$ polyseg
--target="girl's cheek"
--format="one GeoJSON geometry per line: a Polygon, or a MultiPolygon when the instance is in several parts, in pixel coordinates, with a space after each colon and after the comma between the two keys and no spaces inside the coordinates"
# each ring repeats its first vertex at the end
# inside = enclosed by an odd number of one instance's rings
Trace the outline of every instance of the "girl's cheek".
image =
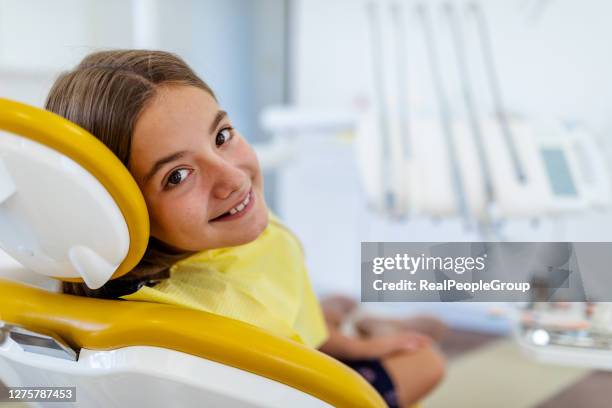
{"type": "Polygon", "coordinates": [[[160,225],[164,227],[164,229],[172,229],[173,226],[176,226],[184,223],[183,218],[185,218],[185,210],[184,201],[180,200],[164,200],[166,199],[157,201],[155,212],[155,217],[160,225]]]}
{"type": "Polygon", "coordinates": [[[243,138],[239,138],[241,143],[237,152],[237,156],[242,166],[249,169],[253,171],[259,171],[259,165],[257,157],[253,148],[243,138]]]}
{"type": "Polygon", "coordinates": [[[207,222],[208,206],[208,201],[210,197],[209,192],[201,192],[193,188],[187,195],[177,202],[174,210],[177,214],[181,214],[181,222],[187,225],[194,227],[201,225],[200,222],[207,222]]]}

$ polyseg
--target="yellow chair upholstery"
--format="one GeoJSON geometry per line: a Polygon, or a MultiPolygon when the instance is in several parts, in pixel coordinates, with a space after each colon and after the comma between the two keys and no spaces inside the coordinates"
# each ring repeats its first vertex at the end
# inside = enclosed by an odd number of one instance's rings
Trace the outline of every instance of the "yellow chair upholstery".
{"type": "Polygon", "coordinates": [[[333,358],[294,341],[278,337],[256,327],[241,322],[204,312],[162,304],[88,298],[49,292],[6,280],[0,279],[0,320],[42,333],[58,336],[74,349],[108,350],[131,346],[152,346],[175,350],[231,366],[272,379],[312,395],[334,406],[341,407],[386,407],[385,403],[376,391],[359,375],[333,358]]]}

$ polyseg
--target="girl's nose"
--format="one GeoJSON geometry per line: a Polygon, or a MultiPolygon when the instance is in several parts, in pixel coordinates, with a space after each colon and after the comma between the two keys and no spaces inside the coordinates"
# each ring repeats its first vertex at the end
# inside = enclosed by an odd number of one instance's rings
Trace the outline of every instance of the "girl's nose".
{"type": "Polygon", "coordinates": [[[218,161],[212,168],[208,168],[209,173],[213,178],[213,184],[212,193],[214,197],[221,200],[225,200],[234,192],[239,192],[244,185],[245,174],[238,168],[230,163],[223,161],[218,161]]]}

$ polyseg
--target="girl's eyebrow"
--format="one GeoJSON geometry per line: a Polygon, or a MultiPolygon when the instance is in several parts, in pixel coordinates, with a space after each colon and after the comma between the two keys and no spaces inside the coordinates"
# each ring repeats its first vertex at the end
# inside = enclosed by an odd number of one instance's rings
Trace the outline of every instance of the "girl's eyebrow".
{"type": "Polygon", "coordinates": [[[216,129],[220,122],[226,117],[227,117],[227,112],[222,110],[219,110],[216,115],[211,125],[209,132],[210,133],[212,134],[216,129]]]}
{"type": "Polygon", "coordinates": [[[166,164],[173,161],[183,157],[188,151],[180,151],[164,157],[156,161],[149,171],[143,179],[143,182],[146,183],[166,164]]]}

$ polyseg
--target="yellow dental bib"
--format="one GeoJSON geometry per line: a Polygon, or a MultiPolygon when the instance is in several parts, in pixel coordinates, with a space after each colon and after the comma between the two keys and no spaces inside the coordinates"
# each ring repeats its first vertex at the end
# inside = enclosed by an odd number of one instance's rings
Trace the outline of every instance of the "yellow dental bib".
{"type": "Polygon", "coordinates": [[[271,216],[269,225],[256,240],[240,246],[208,250],[193,255],[174,264],[170,270],[170,278],[159,283],[153,287],[144,286],[134,293],[121,297],[127,300],[147,301],[177,305],[209,312],[242,321],[270,331],[278,335],[301,341],[310,347],[317,347],[327,339],[327,331],[320,307],[312,289],[304,262],[302,249],[297,239],[275,217],[271,216]]]}

